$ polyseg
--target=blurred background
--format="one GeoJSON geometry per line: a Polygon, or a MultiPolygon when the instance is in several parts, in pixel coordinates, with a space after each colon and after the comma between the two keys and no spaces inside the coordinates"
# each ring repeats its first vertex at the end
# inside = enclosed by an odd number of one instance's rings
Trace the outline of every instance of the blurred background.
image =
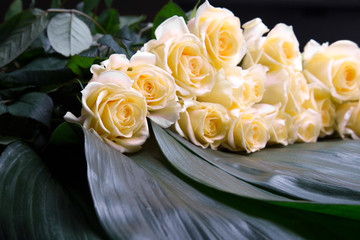
{"type": "MultiPolygon", "coordinates": [[[[304,46],[310,39],[314,39],[320,43],[327,42],[331,43],[337,40],[347,39],[355,42],[360,46],[360,0],[229,0],[225,1],[217,0],[209,0],[210,4],[216,7],[225,7],[232,11],[240,20],[242,24],[254,18],[259,17],[270,29],[280,22],[293,26],[294,31],[300,43],[301,52],[304,46]]],[[[168,1],[162,0],[152,1],[134,0],[118,1],[114,0],[112,5],[121,15],[136,15],[145,14],[147,17],[147,21],[153,21],[155,15],[168,1]]],[[[47,0],[23,0],[23,7],[28,8],[31,2],[35,2],[35,7],[43,9],[50,8],[51,1],[47,0]]],[[[173,2],[180,6],[185,12],[190,11],[196,4],[198,0],[173,0],[173,2]]],[[[3,21],[4,15],[12,1],[10,0],[2,0],[2,6],[0,9],[1,22],[3,21]]],[[[69,8],[74,8],[80,1],[69,0],[64,2],[64,7],[69,8]]],[[[100,12],[102,7],[106,5],[102,2],[98,11],[100,12]]]]}

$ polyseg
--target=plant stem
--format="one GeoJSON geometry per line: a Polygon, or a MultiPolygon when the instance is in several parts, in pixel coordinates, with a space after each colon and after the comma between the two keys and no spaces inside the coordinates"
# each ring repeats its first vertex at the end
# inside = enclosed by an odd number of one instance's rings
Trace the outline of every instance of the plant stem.
{"type": "Polygon", "coordinates": [[[51,8],[46,10],[47,14],[49,12],[66,13],[75,13],[85,17],[91,21],[105,34],[107,34],[107,33],[103,27],[91,17],[88,15],[82,12],[75,9],[65,9],[51,8]]]}

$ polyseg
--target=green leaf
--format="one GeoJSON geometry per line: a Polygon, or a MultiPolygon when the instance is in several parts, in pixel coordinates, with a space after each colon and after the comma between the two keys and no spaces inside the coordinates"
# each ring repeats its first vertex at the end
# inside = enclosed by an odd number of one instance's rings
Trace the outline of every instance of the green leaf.
{"type": "Polygon", "coordinates": [[[200,185],[171,168],[161,154],[154,138],[148,139],[141,151],[128,157],[110,147],[103,142],[90,131],[85,130],[85,151],[88,167],[88,179],[96,210],[103,227],[112,239],[132,239],[137,238],[160,239],[274,239],[347,238],[359,235],[357,221],[319,214],[280,207],[255,200],[246,199],[200,185]]]}
{"type": "MultiPolygon", "coordinates": [[[[268,148],[249,155],[242,155],[199,148],[171,131],[166,131],[153,124],[153,129],[157,140],[163,152],[169,161],[180,171],[192,178],[198,180],[202,183],[218,189],[220,187],[212,182],[218,170],[260,189],[266,190],[280,196],[287,196],[288,199],[268,200],[278,204],[353,218],[360,219],[360,169],[359,158],[360,141],[346,141],[342,140],[305,144],[296,144],[281,148],[268,148]],[[200,175],[201,171],[205,173],[200,175]]],[[[247,191],[239,195],[260,199],[254,195],[250,196],[251,192],[247,191]]],[[[232,192],[225,185],[223,191],[232,192]]]]}
{"type": "Polygon", "coordinates": [[[61,0],[52,0],[51,3],[51,8],[61,8],[61,0]]]}
{"type": "Polygon", "coordinates": [[[0,88],[3,88],[0,91],[5,91],[4,95],[12,96],[11,90],[23,87],[26,88],[32,88],[36,87],[42,91],[49,91],[57,88],[61,85],[68,81],[73,79],[74,75],[70,69],[66,67],[66,61],[68,60],[50,56],[48,57],[44,57],[38,58],[34,60],[24,67],[22,69],[8,73],[0,73],[0,88]]]}
{"type": "Polygon", "coordinates": [[[7,107],[9,113],[15,116],[30,118],[42,123],[46,126],[50,127],[50,123],[53,107],[53,103],[50,97],[43,93],[37,92],[31,92],[24,95],[15,102],[7,107]]]}
{"type": "Polygon", "coordinates": [[[31,9],[23,12],[13,17],[9,20],[4,23],[0,26],[0,67],[4,66],[16,58],[27,49],[45,28],[48,22],[47,18],[47,14],[43,11],[39,9],[31,9]]]}
{"type": "Polygon", "coordinates": [[[110,8],[112,4],[112,0],[105,0],[105,3],[108,8],[110,8]]]}
{"type": "Polygon", "coordinates": [[[98,44],[99,43],[103,45],[107,46],[112,49],[115,53],[123,54],[127,54],[125,49],[119,46],[119,45],[111,35],[107,34],[106,34],[98,40],[98,44]]]}
{"type": "Polygon", "coordinates": [[[114,9],[106,9],[106,10],[102,12],[97,21],[105,30],[108,34],[114,34],[118,32],[116,31],[119,31],[120,22],[119,20],[119,16],[118,12],[114,9]]]}
{"type": "Polygon", "coordinates": [[[93,9],[99,4],[100,0],[84,0],[83,12],[87,14],[90,14],[93,9]]]}
{"type": "Polygon", "coordinates": [[[96,221],[96,216],[91,205],[84,201],[84,197],[74,192],[71,193],[66,189],[54,178],[49,170],[44,164],[37,154],[26,145],[19,142],[15,142],[8,146],[4,151],[0,157],[0,217],[1,215],[0,236],[1,239],[27,239],[31,240],[40,239],[104,239],[103,235],[95,230],[99,229],[99,225],[93,225],[96,221]]]}
{"type": "Polygon", "coordinates": [[[73,14],[67,13],[62,13],[56,15],[51,19],[47,28],[47,32],[50,43],[54,50],[65,56],[71,56],[79,53],[87,49],[91,46],[92,40],[92,36],[90,30],[86,24],[73,14]]]}
{"type": "Polygon", "coordinates": [[[176,15],[182,17],[187,21],[187,18],[185,12],[177,5],[172,1],[170,0],[157,14],[154,19],[153,23],[152,34],[154,38],[154,33],[156,29],[162,22],[171,17],[176,15]]]}
{"type": "Polygon", "coordinates": [[[190,19],[191,19],[195,17],[196,12],[198,8],[199,3],[200,5],[201,0],[198,0],[198,1],[191,12],[189,13],[191,14],[187,14],[189,20],[190,19]]]}
{"type": "Polygon", "coordinates": [[[99,60],[103,60],[102,58],[92,57],[87,57],[76,55],[74,56],[72,56],[68,62],[67,65],[74,73],[80,76],[84,76],[83,75],[87,76],[91,76],[90,69],[91,65],[93,65],[95,61],[99,60]]]}
{"type": "Polygon", "coordinates": [[[53,144],[55,144],[59,146],[62,145],[62,146],[74,144],[78,143],[83,141],[83,137],[82,128],[77,124],[65,122],[64,122],[58,126],[52,134],[50,141],[53,144]]]}
{"type": "Polygon", "coordinates": [[[9,19],[17,14],[18,14],[23,10],[22,5],[22,1],[20,0],[14,0],[5,14],[5,20],[8,20],[9,19]]]}
{"type": "Polygon", "coordinates": [[[125,26],[131,27],[132,25],[137,24],[145,20],[146,18],[146,16],[144,15],[137,15],[133,16],[121,16],[119,17],[120,23],[120,29],[124,27],[125,26]]]}

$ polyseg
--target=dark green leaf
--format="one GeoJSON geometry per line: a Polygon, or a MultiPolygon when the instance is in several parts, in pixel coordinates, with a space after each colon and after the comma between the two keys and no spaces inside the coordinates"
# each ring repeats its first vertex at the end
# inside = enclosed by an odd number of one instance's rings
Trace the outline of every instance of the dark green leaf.
{"type": "Polygon", "coordinates": [[[61,0],[52,0],[51,3],[51,8],[60,8],[61,6],[61,0]]]}
{"type": "Polygon", "coordinates": [[[110,8],[112,4],[112,0],[105,0],[105,3],[108,8],[110,8]]]}
{"type": "Polygon", "coordinates": [[[115,53],[123,54],[127,54],[124,48],[120,47],[119,45],[111,35],[107,34],[103,36],[103,37],[98,40],[98,44],[99,43],[106,46],[110,47],[115,53]]]}
{"type": "Polygon", "coordinates": [[[198,0],[198,2],[196,4],[188,17],[188,19],[193,19],[191,18],[195,17],[196,12],[198,8],[199,3],[200,5],[201,0],[198,0]]]}
{"type": "Polygon", "coordinates": [[[77,55],[73,56],[72,56],[68,62],[67,65],[75,74],[82,76],[91,76],[90,69],[91,65],[95,64],[94,63],[94,61],[98,60],[101,58],[91,57],[85,57],[77,55]]]}
{"type": "Polygon", "coordinates": [[[86,203],[80,195],[75,198],[57,181],[53,177],[48,169],[34,151],[24,144],[17,142],[11,144],[5,149],[0,158],[0,222],[0,238],[3,239],[67,239],[105,239],[95,231],[99,227],[93,224],[96,220],[96,216],[91,206],[86,203]]]}
{"type": "Polygon", "coordinates": [[[120,22],[119,20],[119,16],[118,12],[114,9],[108,9],[104,11],[103,11],[97,20],[100,25],[105,29],[106,33],[113,35],[114,34],[119,31],[120,22]]]}
{"type": "Polygon", "coordinates": [[[5,15],[5,20],[8,20],[9,19],[17,14],[18,14],[23,10],[22,7],[22,1],[20,0],[14,0],[7,11],[5,15]]]}
{"type": "Polygon", "coordinates": [[[47,14],[43,11],[39,9],[30,9],[23,12],[13,17],[8,21],[7,21],[0,26],[0,67],[4,66],[13,60],[26,50],[45,28],[48,22],[47,18],[47,14]]]}
{"type": "Polygon", "coordinates": [[[56,57],[51,56],[45,57],[37,58],[21,69],[19,70],[8,73],[0,73],[0,88],[3,90],[0,90],[0,96],[4,96],[9,98],[14,97],[13,93],[22,92],[21,88],[24,88],[24,90],[36,88],[42,91],[49,91],[57,88],[61,85],[73,79],[74,75],[70,69],[66,67],[67,60],[56,57]]]}
{"type": "MultiPolygon", "coordinates": [[[[259,188],[282,196],[286,196],[290,199],[275,201],[279,204],[322,212],[360,219],[360,171],[359,165],[360,160],[359,153],[360,141],[331,141],[308,144],[296,144],[281,148],[268,148],[249,155],[241,155],[199,148],[171,131],[166,131],[153,124],[153,130],[160,146],[169,161],[178,169],[194,179],[199,179],[197,172],[205,171],[200,163],[196,163],[193,159],[201,158],[205,163],[201,163],[209,169],[201,180],[203,184],[219,188],[211,182],[215,176],[213,168],[259,188]],[[185,154],[190,157],[184,158],[178,157],[185,154]]],[[[246,194],[239,194],[251,197],[247,191],[246,194]]],[[[224,187],[222,191],[231,191],[224,187]]]]}
{"type": "Polygon", "coordinates": [[[51,19],[47,28],[47,32],[50,43],[54,50],[60,53],[65,56],[71,56],[79,53],[89,48],[92,42],[92,36],[90,30],[87,25],[74,14],[66,13],[62,13],[56,15],[51,19]]]}
{"type": "Polygon", "coordinates": [[[172,1],[170,0],[157,14],[154,19],[153,24],[152,32],[154,38],[154,33],[156,29],[162,22],[171,17],[176,15],[182,17],[187,21],[187,18],[185,12],[177,5],[172,1]]]}
{"type": "Polygon", "coordinates": [[[73,144],[78,143],[83,141],[83,137],[82,128],[79,126],[81,125],[65,122],[64,122],[58,126],[53,133],[50,140],[51,143],[60,146],[64,146],[73,144]]]}
{"type": "Polygon", "coordinates": [[[136,239],[140,238],[155,239],[261,239],[346,238],[359,236],[357,221],[296,210],[289,211],[285,208],[253,200],[244,199],[231,194],[204,187],[176,172],[169,170],[166,164],[166,160],[160,152],[153,138],[148,140],[141,151],[128,157],[122,154],[105,144],[92,133],[85,129],[85,150],[88,166],[88,177],[93,199],[98,215],[103,226],[112,239],[136,239]]]}
{"type": "Polygon", "coordinates": [[[53,107],[53,103],[50,97],[43,93],[37,92],[31,92],[24,95],[14,103],[7,107],[8,111],[11,115],[21,117],[30,118],[42,123],[46,126],[50,127],[50,121],[53,107]]]}
{"type": "Polygon", "coordinates": [[[91,14],[89,13],[99,4],[100,0],[84,0],[83,12],[87,14],[91,14]]]}
{"type": "Polygon", "coordinates": [[[134,16],[121,16],[119,17],[120,21],[120,29],[124,27],[125,26],[131,27],[132,25],[137,24],[145,20],[147,16],[143,15],[136,16],[138,15],[134,16]]]}

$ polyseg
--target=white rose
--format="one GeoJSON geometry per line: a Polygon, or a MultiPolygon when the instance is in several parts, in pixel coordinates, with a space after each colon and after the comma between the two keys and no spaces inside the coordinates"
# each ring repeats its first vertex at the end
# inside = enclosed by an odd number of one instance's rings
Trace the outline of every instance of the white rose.
{"type": "Polygon", "coordinates": [[[235,66],[239,64],[245,53],[245,42],[240,25],[240,21],[239,18],[235,17],[233,13],[227,9],[223,8],[216,8],[210,5],[208,1],[205,1],[197,10],[194,18],[191,19],[188,23],[189,31],[201,39],[205,46],[213,65],[218,69],[231,66],[235,66]]]}
{"type": "Polygon", "coordinates": [[[336,110],[336,120],[337,130],[341,137],[343,138],[347,135],[351,136],[354,139],[359,139],[360,137],[360,101],[356,102],[347,102],[339,105],[336,110]]]}
{"type": "Polygon", "coordinates": [[[331,98],[330,92],[323,85],[315,83],[311,83],[309,86],[309,99],[304,102],[303,107],[307,109],[308,107],[320,113],[322,121],[321,124],[321,131],[320,136],[323,137],[327,135],[331,135],[334,131],[335,123],[335,115],[336,107],[331,98]]]}
{"type": "Polygon", "coordinates": [[[302,69],[302,63],[301,54],[299,48],[299,43],[293,31],[292,27],[281,23],[277,24],[267,35],[266,37],[262,36],[267,30],[267,27],[263,24],[259,18],[258,18],[243,25],[245,38],[248,46],[247,53],[243,61],[242,65],[244,68],[248,68],[255,64],[261,64],[267,66],[271,71],[281,67],[289,67],[301,71],[302,69]]]}
{"type": "Polygon", "coordinates": [[[294,70],[290,68],[278,68],[280,69],[268,72],[266,81],[265,82],[265,91],[262,100],[263,103],[273,104],[273,105],[281,103],[281,109],[292,116],[296,115],[302,111],[302,105],[305,100],[309,99],[309,92],[307,82],[302,73],[298,71],[294,70]]]}
{"type": "Polygon", "coordinates": [[[176,87],[174,78],[169,73],[155,65],[156,60],[155,55],[145,52],[136,52],[130,60],[129,67],[125,73],[134,81],[132,86],[140,92],[142,93],[146,100],[149,113],[148,117],[162,127],[167,128],[178,120],[181,108],[176,95],[176,87]]]}
{"type": "MultiPolygon", "coordinates": [[[[116,84],[110,83],[90,82],[82,92],[82,103],[83,105],[81,117],[77,119],[72,115],[68,113],[65,117],[67,120],[80,122],[84,128],[92,130],[105,142],[116,149],[121,152],[134,152],[140,150],[142,144],[145,142],[149,135],[148,125],[146,120],[147,108],[145,99],[140,92],[130,87],[120,86],[116,84]]],[[[122,77],[120,81],[125,82],[127,78],[129,83],[128,86],[132,83],[128,76],[121,72],[117,72],[117,77],[122,77]]],[[[101,78],[103,73],[98,76],[101,78]]]]}
{"type": "Polygon", "coordinates": [[[180,118],[175,124],[175,129],[178,133],[178,134],[192,142],[194,144],[201,147],[206,148],[210,146],[212,149],[216,149],[224,140],[227,130],[229,126],[229,117],[226,109],[222,105],[214,103],[200,102],[193,101],[192,105],[188,104],[185,112],[180,113],[180,118]]]}
{"type": "Polygon", "coordinates": [[[311,109],[306,109],[301,112],[292,118],[292,124],[290,128],[289,135],[289,142],[292,143],[295,141],[304,142],[316,142],[318,137],[320,133],[321,125],[321,116],[318,112],[311,109]]]}
{"type": "Polygon", "coordinates": [[[246,150],[248,153],[256,151],[265,147],[267,142],[270,137],[266,122],[262,117],[252,110],[248,111],[241,112],[239,118],[233,118],[225,141],[223,142],[222,146],[229,150],[234,151],[246,150]]]}
{"type": "Polygon", "coordinates": [[[328,88],[334,100],[340,103],[349,100],[356,100],[359,98],[360,90],[360,49],[355,43],[346,40],[338,41],[328,46],[327,43],[321,45],[311,39],[305,46],[303,55],[304,57],[304,74],[309,82],[315,82],[319,84],[323,84],[326,88],[328,88]]]}
{"type": "Polygon", "coordinates": [[[110,70],[126,71],[128,67],[129,63],[129,61],[125,55],[123,54],[113,54],[111,55],[110,55],[109,59],[102,61],[100,65],[96,64],[93,64],[90,69],[90,71],[93,75],[93,77],[91,81],[96,81],[97,77],[101,74],[99,73],[110,70]]]}
{"type": "Polygon", "coordinates": [[[150,52],[156,55],[156,65],[170,73],[174,78],[177,85],[180,96],[187,98],[191,98],[203,95],[211,91],[214,84],[215,74],[215,70],[209,61],[205,48],[198,37],[190,33],[182,17],[175,16],[166,20],[161,24],[158,27],[155,32],[156,40],[152,40],[145,44],[141,51],[150,52]]]}

